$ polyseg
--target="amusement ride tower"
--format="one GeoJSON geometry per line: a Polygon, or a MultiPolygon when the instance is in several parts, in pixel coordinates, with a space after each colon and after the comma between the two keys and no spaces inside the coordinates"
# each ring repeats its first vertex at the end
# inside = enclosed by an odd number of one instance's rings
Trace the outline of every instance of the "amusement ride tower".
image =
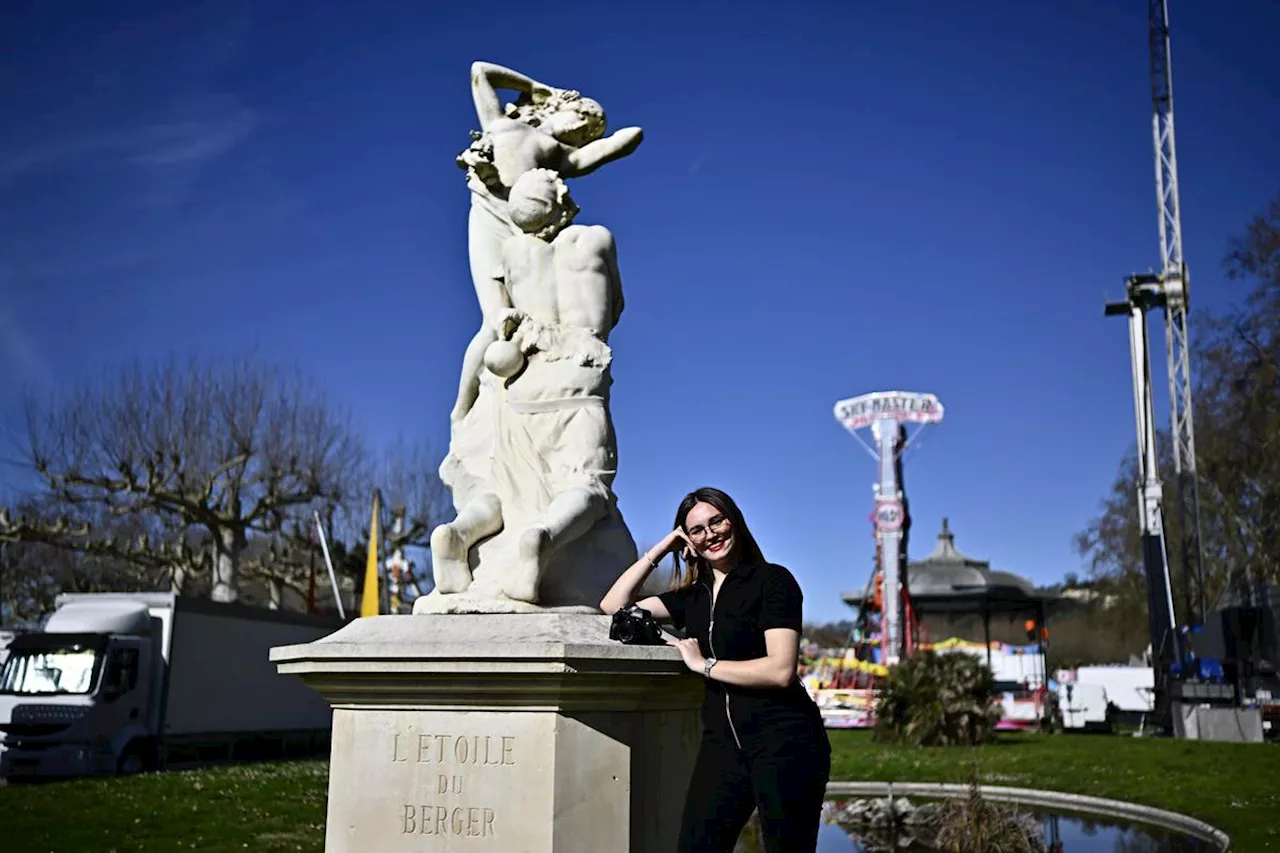
{"type": "Polygon", "coordinates": [[[902,455],[924,426],[942,421],[943,407],[934,394],[892,391],[872,393],[840,401],[834,407],[835,416],[878,463],[878,477],[874,486],[875,508],[873,515],[878,566],[874,583],[881,608],[881,642],[884,664],[892,665],[911,653],[910,602],[906,580],[907,547],[910,519],[903,481],[902,455]],[[875,444],[868,444],[858,433],[868,428],[875,444]],[[918,424],[915,434],[908,438],[905,423],[918,424]]]}

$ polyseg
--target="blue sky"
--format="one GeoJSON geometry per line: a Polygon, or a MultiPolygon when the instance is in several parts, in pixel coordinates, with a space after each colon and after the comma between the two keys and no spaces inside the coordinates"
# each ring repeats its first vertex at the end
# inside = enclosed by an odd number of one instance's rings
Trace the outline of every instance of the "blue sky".
{"type": "MultiPolygon", "coordinates": [[[[0,403],[11,417],[23,386],[56,391],[131,359],[248,350],[306,369],[376,442],[421,438],[443,450],[462,351],[479,321],[464,254],[467,191],[453,159],[476,124],[466,80],[470,61],[487,58],[602,101],[613,128],[640,124],[647,138],[636,154],[572,185],[583,222],[609,225],[617,238],[628,307],[615,334],[614,413],[622,456],[616,491],[637,540],[651,543],[667,529],[681,494],[699,484],[716,484],[738,497],[768,557],[791,567],[804,585],[809,618],[841,618],[840,590],[862,584],[869,568],[872,462],[830,414],[835,400],[878,389],[934,391],[947,409],[907,462],[916,556],[924,555],[945,514],[962,550],[1045,583],[1082,568],[1070,539],[1092,516],[1134,434],[1125,325],[1101,314],[1127,273],[1158,265],[1144,2],[677,2],[557,3],[121,2],[6,3],[0,14],[0,403]]],[[[1243,292],[1220,273],[1227,241],[1278,190],[1274,151],[1280,136],[1280,73],[1272,57],[1280,7],[1264,1],[1211,4],[1174,1],[1171,8],[1184,233],[1195,308],[1227,306],[1243,292]]]]}

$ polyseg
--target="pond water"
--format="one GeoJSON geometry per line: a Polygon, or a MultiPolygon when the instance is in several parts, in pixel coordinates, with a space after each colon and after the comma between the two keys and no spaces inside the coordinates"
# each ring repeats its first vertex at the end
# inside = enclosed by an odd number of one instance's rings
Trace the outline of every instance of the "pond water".
{"type": "MultiPolygon", "coordinates": [[[[1057,814],[1029,808],[1019,808],[1023,813],[1033,816],[1040,824],[1048,853],[1216,853],[1217,845],[1157,828],[1107,818],[1092,819],[1075,814],[1057,814]]],[[[917,844],[904,847],[891,845],[890,839],[867,834],[869,830],[847,829],[833,823],[824,822],[820,831],[817,853],[875,853],[892,850],[902,853],[929,853],[930,848],[917,844]]]]}

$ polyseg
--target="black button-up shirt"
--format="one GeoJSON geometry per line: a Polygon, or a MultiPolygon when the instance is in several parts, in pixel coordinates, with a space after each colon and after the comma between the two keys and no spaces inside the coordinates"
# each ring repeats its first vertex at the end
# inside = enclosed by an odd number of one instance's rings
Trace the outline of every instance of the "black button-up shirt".
{"type": "MultiPolygon", "coordinates": [[[[802,629],[802,591],[792,575],[784,566],[763,563],[736,567],[726,575],[712,609],[712,590],[709,582],[697,582],[685,588],[662,593],[659,597],[671,615],[674,626],[697,639],[703,655],[721,660],[750,660],[768,656],[764,632],[773,628],[802,629]]],[[[758,753],[798,739],[809,741],[817,738],[825,748],[826,739],[820,714],[796,674],[786,688],[754,688],[735,686],[709,678],[702,714],[705,734],[732,738],[741,749],[758,753]]]]}

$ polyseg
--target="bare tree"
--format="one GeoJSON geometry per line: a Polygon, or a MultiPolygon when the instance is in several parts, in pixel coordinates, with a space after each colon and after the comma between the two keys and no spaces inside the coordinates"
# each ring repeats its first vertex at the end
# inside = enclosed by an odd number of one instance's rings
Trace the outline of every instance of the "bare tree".
{"type": "Polygon", "coordinates": [[[394,524],[388,526],[387,543],[390,548],[416,547],[427,548],[431,529],[448,517],[451,507],[451,497],[437,474],[441,459],[428,447],[421,443],[409,445],[401,438],[388,449],[374,476],[374,486],[380,489],[393,517],[398,514],[404,516],[400,531],[392,534],[394,524]]]}
{"type": "Polygon", "coordinates": [[[358,497],[335,514],[333,540],[336,572],[350,576],[357,591],[363,582],[372,499],[376,490],[380,494],[379,535],[385,558],[399,556],[413,564],[415,580],[420,584],[430,580],[430,569],[425,565],[430,531],[450,515],[452,510],[451,497],[438,476],[440,457],[427,443],[398,440],[385,450],[377,464],[371,465],[361,484],[358,497]]]}
{"type": "Polygon", "coordinates": [[[1278,194],[1264,213],[1254,217],[1240,237],[1233,241],[1225,264],[1229,277],[1251,281],[1256,285],[1242,305],[1208,322],[1198,365],[1200,384],[1197,413],[1208,411],[1216,427],[1205,444],[1197,433],[1197,457],[1202,466],[1202,496],[1217,534],[1217,552],[1205,554],[1220,561],[1229,594],[1248,597],[1256,583],[1280,583],[1280,198],[1278,194]]]}
{"type": "Polygon", "coordinates": [[[120,555],[149,540],[136,519],[106,517],[102,525],[90,525],[81,521],[73,523],[56,512],[56,508],[27,499],[18,505],[16,516],[0,507],[0,609],[21,620],[35,620],[52,609],[53,600],[59,592],[113,591],[157,589],[170,572],[167,560],[175,559],[175,551],[167,542],[152,539],[138,559],[123,559],[120,555]],[[67,542],[76,542],[76,548],[66,547],[67,542]]]}
{"type": "MultiPolygon", "coordinates": [[[[438,476],[439,459],[426,444],[397,441],[375,461],[363,461],[349,475],[342,502],[317,506],[329,543],[340,586],[358,591],[363,581],[368,542],[369,511],[375,489],[382,495],[379,529],[384,558],[398,552],[412,560],[414,552],[428,548],[430,530],[448,514],[449,496],[438,476]]],[[[314,529],[314,519],[308,510],[289,514],[280,530],[270,536],[258,534],[247,546],[240,559],[241,593],[245,600],[275,608],[299,607],[310,598],[312,582],[323,587],[326,573],[314,529]]]]}
{"type": "MultiPolygon", "coordinates": [[[[166,362],[152,368],[134,367],[101,384],[85,386],[67,398],[43,404],[28,400],[26,460],[44,483],[43,499],[80,518],[97,513],[147,520],[172,553],[158,552],[149,539],[125,548],[113,541],[110,555],[139,565],[166,559],[174,573],[210,571],[209,587],[214,601],[235,601],[247,559],[258,569],[281,556],[281,543],[311,508],[343,504],[365,466],[365,453],[346,418],[335,413],[320,394],[298,379],[248,357],[226,363],[166,362]],[[198,553],[212,553],[204,563],[198,553]]],[[[81,551],[105,548],[103,538],[73,535],[37,520],[22,535],[81,551]]],[[[182,587],[185,579],[175,577],[174,586],[182,587]]]]}
{"type": "Polygon", "coordinates": [[[78,563],[86,578],[102,587],[122,585],[132,589],[171,589],[182,592],[185,579],[209,574],[210,550],[202,544],[199,532],[172,528],[153,516],[140,514],[118,515],[98,505],[78,505],[73,507],[74,521],[48,495],[26,496],[18,506],[16,515],[0,507],[0,542],[36,546],[39,553],[49,553],[48,549],[74,552],[88,559],[78,563]]]}

